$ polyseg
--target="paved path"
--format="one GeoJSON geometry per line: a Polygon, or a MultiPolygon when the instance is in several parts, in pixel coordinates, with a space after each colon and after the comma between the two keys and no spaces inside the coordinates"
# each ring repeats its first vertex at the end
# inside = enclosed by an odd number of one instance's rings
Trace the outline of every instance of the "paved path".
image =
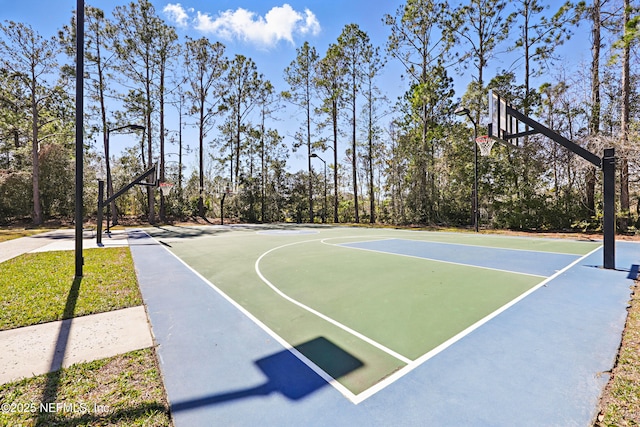
{"type": "MultiPolygon", "coordinates": [[[[24,253],[60,250],[75,250],[75,230],[69,229],[60,229],[31,236],[0,242],[0,263],[8,260],[24,253]]],[[[127,232],[123,230],[119,230],[111,233],[111,237],[105,235],[102,240],[103,247],[111,247],[124,246],[128,245],[127,236],[127,232]]],[[[97,248],[95,233],[91,231],[85,231],[83,235],[83,249],[97,248]]]]}
{"type": "Polygon", "coordinates": [[[11,382],[25,377],[29,377],[55,371],[63,367],[67,367],[75,363],[97,360],[139,349],[153,346],[153,340],[150,332],[144,306],[139,306],[125,309],[9,330],[0,331],[0,384],[11,382]]]}
{"type": "Polygon", "coordinates": [[[220,425],[251,426],[309,425],[314,426],[394,425],[403,426],[437,425],[442,426],[591,426],[602,390],[609,378],[608,372],[613,366],[625,321],[632,280],[628,277],[634,265],[640,264],[640,244],[621,242],[617,243],[617,271],[599,269],[603,252],[597,251],[549,283],[405,376],[358,405],[352,404],[284,348],[209,283],[149,237],[137,232],[130,247],[139,273],[140,284],[158,345],[161,368],[176,427],[220,425]]]}
{"type": "MultiPolygon", "coordinates": [[[[144,305],[120,310],[9,330],[0,331],[0,384],[57,370],[75,363],[105,358],[154,345],[144,305]]],[[[57,230],[41,234],[7,241],[0,243],[0,264],[24,253],[58,250],[75,250],[75,230],[57,230]]],[[[116,231],[109,237],[103,237],[103,247],[128,246],[128,235],[126,231],[116,231]]],[[[83,248],[96,248],[95,237],[91,238],[91,233],[85,233],[83,248]]]]}

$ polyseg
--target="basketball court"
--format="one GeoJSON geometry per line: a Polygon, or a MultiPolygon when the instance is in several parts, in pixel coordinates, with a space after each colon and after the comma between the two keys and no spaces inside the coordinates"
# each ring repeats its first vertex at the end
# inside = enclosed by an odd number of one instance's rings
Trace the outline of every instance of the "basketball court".
{"type": "Polygon", "coordinates": [[[588,425],[614,362],[623,329],[633,272],[640,261],[640,247],[632,243],[618,242],[618,270],[602,269],[603,250],[601,241],[512,237],[483,234],[432,232],[325,226],[243,226],[163,227],[131,232],[129,240],[156,341],[162,370],[176,425],[269,425],[588,425]]]}

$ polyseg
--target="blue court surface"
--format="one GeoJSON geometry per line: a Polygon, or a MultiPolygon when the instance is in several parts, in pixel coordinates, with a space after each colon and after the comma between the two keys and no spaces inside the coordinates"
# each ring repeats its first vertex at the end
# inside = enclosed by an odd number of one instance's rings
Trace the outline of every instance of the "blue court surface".
{"type": "MultiPolygon", "coordinates": [[[[161,370],[176,426],[515,426],[591,426],[601,392],[608,379],[620,343],[634,273],[640,264],[640,244],[619,241],[616,246],[616,270],[603,270],[601,248],[587,251],[585,255],[539,250],[539,240],[528,250],[527,241],[505,240],[524,244],[521,249],[492,247],[489,251],[481,238],[473,245],[441,242],[449,239],[442,233],[383,238],[333,240],[330,246],[421,260],[477,271],[495,270],[539,277],[540,284],[470,329],[463,336],[404,366],[356,401],[345,398],[336,379],[353,370],[365,370],[367,363],[321,334],[310,334],[307,340],[293,348],[239,298],[234,298],[170,250],[181,242],[208,239],[220,249],[232,228],[211,228],[205,232],[198,230],[184,238],[159,238],[157,230],[138,230],[130,232],[130,246],[157,347],[161,370]],[[325,364],[343,368],[319,369],[304,356],[332,359],[325,364]]],[[[265,232],[268,238],[283,239],[321,239],[323,228],[270,230],[247,228],[239,239],[251,239],[265,232]]],[[[216,258],[201,254],[211,271],[220,270],[216,258]]],[[[257,272],[243,271],[243,280],[252,281],[257,272]]]]}
{"type": "Polygon", "coordinates": [[[536,275],[544,277],[550,276],[578,259],[579,255],[559,253],[519,250],[519,256],[513,257],[513,249],[485,248],[486,247],[454,244],[443,244],[439,242],[430,242],[401,239],[386,239],[380,240],[343,244],[342,246],[353,248],[414,257],[438,261],[475,266],[518,273],[536,275]]]}

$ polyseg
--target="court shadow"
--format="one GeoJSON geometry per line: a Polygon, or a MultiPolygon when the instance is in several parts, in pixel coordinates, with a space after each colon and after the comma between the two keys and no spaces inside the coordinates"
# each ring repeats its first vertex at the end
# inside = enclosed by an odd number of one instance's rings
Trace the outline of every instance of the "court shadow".
{"type": "MultiPolygon", "coordinates": [[[[173,413],[205,406],[214,405],[234,400],[267,395],[274,393],[279,393],[291,400],[300,400],[310,395],[328,384],[324,379],[299,359],[290,350],[285,350],[259,360],[255,363],[268,379],[265,383],[243,389],[207,396],[201,398],[173,403],[170,408],[173,413]]],[[[363,362],[323,337],[319,337],[294,347],[301,353],[311,360],[332,378],[337,379],[363,366],[363,362]]]]}
{"type": "MultiPolygon", "coordinates": [[[[628,273],[627,278],[633,280],[637,280],[640,273],[640,265],[634,264],[632,264],[629,269],[623,268],[615,268],[610,270],[613,271],[624,272],[628,273]]],[[[600,269],[604,269],[602,265],[584,265],[584,267],[591,268],[600,269]]]]}

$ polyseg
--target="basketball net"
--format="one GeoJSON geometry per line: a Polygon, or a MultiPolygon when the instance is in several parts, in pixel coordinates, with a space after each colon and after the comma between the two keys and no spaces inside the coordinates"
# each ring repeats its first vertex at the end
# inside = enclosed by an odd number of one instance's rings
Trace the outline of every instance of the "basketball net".
{"type": "Polygon", "coordinates": [[[159,188],[161,192],[164,197],[168,196],[174,186],[174,184],[167,182],[160,182],[159,184],[159,188]]]}
{"type": "Polygon", "coordinates": [[[483,135],[476,138],[476,142],[479,148],[480,148],[480,152],[482,156],[489,156],[493,145],[495,141],[487,135],[483,135]]]}

